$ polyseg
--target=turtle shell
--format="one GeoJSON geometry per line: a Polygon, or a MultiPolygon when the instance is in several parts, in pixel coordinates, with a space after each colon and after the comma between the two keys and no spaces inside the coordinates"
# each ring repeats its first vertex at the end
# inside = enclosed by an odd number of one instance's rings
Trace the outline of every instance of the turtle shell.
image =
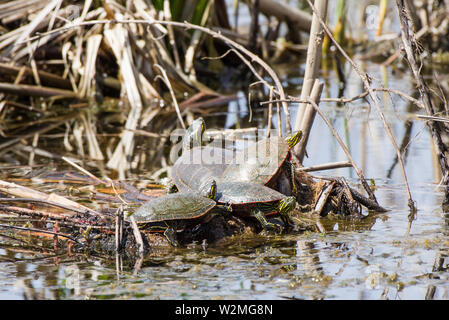
{"type": "Polygon", "coordinates": [[[221,177],[228,166],[231,163],[234,156],[234,152],[227,149],[205,146],[207,147],[198,147],[185,151],[172,167],[171,176],[174,183],[180,191],[203,191],[204,186],[212,179],[216,180],[221,177]]]}
{"type": "MultiPolygon", "coordinates": [[[[234,181],[236,182],[223,182],[217,184],[217,194],[215,200],[220,204],[231,204],[234,212],[248,214],[254,206],[258,206],[262,204],[269,204],[287,198],[284,194],[265,186],[246,182],[234,181]]],[[[265,215],[277,213],[274,209],[272,212],[265,212],[265,215]]]]}
{"type": "Polygon", "coordinates": [[[182,192],[180,193],[170,194],[145,202],[140,208],[134,212],[133,216],[137,223],[148,223],[178,220],[187,220],[200,218],[209,212],[216,206],[216,202],[208,198],[200,196],[198,193],[192,192],[182,192]]]}
{"type": "Polygon", "coordinates": [[[290,155],[290,148],[287,142],[282,137],[277,136],[265,139],[253,144],[235,154],[235,158],[232,164],[228,166],[219,180],[228,182],[235,181],[251,182],[263,185],[268,185],[274,176],[275,177],[279,171],[283,163],[287,160],[290,155]]]}

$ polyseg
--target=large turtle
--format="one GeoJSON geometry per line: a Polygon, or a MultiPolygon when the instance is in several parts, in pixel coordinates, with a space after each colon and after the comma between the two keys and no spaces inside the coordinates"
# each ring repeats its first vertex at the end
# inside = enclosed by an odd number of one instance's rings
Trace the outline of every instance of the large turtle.
{"type": "Polygon", "coordinates": [[[209,213],[216,211],[217,203],[213,200],[216,196],[216,184],[213,179],[208,186],[204,188],[202,193],[190,191],[177,193],[172,193],[146,202],[132,214],[140,228],[147,229],[152,232],[164,232],[164,235],[172,246],[179,246],[176,237],[176,232],[181,230],[190,224],[196,224],[208,221],[213,215],[209,213]]]}
{"type": "Polygon", "coordinates": [[[200,190],[205,182],[210,182],[210,178],[216,180],[221,177],[228,166],[233,160],[235,154],[232,150],[209,146],[202,146],[203,142],[202,138],[205,128],[204,120],[200,117],[193,121],[192,125],[187,129],[183,139],[182,155],[177,160],[174,164],[171,170],[171,177],[174,184],[169,187],[175,190],[177,189],[181,191],[191,191],[200,190]]]}
{"type": "Polygon", "coordinates": [[[278,136],[267,138],[255,143],[236,153],[233,163],[227,166],[222,175],[217,181],[222,182],[242,181],[255,183],[275,188],[275,183],[278,179],[281,172],[285,172],[290,179],[291,189],[294,193],[296,189],[295,182],[295,169],[292,163],[290,162],[291,156],[290,150],[299,142],[302,136],[302,132],[298,131],[285,139],[278,136]]]}

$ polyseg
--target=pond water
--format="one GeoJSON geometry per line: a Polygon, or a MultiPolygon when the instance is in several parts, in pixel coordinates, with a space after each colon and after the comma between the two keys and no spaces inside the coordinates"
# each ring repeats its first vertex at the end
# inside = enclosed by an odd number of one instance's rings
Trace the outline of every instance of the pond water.
{"type": "MultiPolygon", "coordinates": [[[[443,197],[438,184],[438,168],[434,166],[430,137],[424,122],[412,117],[409,103],[395,96],[379,94],[381,104],[399,146],[409,127],[411,139],[405,159],[407,175],[413,198],[418,208],[417,216],[410,226],[408,200],[399,166],[395,164],[395,153],[375,110],[362,100],[349,104],[344,109],[332,103],[321,103],[321,108],[349,146],[354,159],[364,171],[367,178],[375,179],[378,202],[391,211],[372,216],[358,222],[322,219],[326,234],[311,232],[238,239],[221,246],[195,246],[179,249],[165,248],[153,250],[137,268],[138,262],[123,262],[117,257],[97,257],[85,255],[53,255],[32,248],[39,240],[32,239],[19,243],[10,241],[4,232],[0,238],[0,299],[326,299],[425,299],[427,294],[436,299],[448,299],[449,217],[440,209],[443,197]]],[[[317,118],[311,135],[305,165],[317,164],[345,160],[345,155],[322,120],[317,118]]],[[[410,93],[411,83],[408,78],[386,69],[389,87],[410,93]]],[[[344,96],[349,97],[361,93],[361,82],[347,67],[348,80],[344,96]]],[[[346,177],[355,187],[359,184],[353,169],[344,168],[313,174],[346,177]]],[[[339,89],[331,71],[326,79],[325,95],[335,97],[339,89]]],[[[382,70],[379,65],[365,62],[364,66],[373,79],[382,79],[382,70]]],[[[228,113],[227,126],[232,126],[238,116],[245,116],[247,111],[240,109],[240,113],[228,113]]],[[[300,81],[300,77],[289,78],[290,86],[300,81]]],[[[241,94],[240,105],[246,105],[245,95],[241,94]]],[[[297,106],[291,105],[293,120],[297,106]]],[[[231,103],[229,110],[237,110],[231,103]]]]}

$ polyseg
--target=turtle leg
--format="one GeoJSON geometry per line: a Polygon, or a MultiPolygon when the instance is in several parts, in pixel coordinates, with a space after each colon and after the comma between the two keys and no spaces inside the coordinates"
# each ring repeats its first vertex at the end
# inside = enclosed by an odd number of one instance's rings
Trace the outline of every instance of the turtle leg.
{"type": "Polygon", "coordinates": [[[290,162],[289,161],[285,161],[283,165],[290,181],[292,193],[296,194],[295,172],[295,168],[294,165],[290,162]]]}
{"type": "Polygon", "coordinates": [[[276,225],[276,224],[268,222],[264,214],[260,209],[256,208],[250,212],[250,215],[258,220],[261,224],[264,230],[279,232],[279,226],[276,225]]]}
{"type": "Polygon", "coordinates": [[[279,201],[279,213],[281,217],[281,218],[286,226],[291,226],[293,223],[288,213],[295,208],[296,204],[296,202],[295,197],[291,196],[283,199],[279,201]]]}
{"type": "Polygon", "coordinates": [[[179,244],[177,240],[176,239],[176,232],[175,227],[170,225],[170,226],[166,227],[168,228],[164,231],[164,235],[167,239],[170,245],[174,246],[175,247],[179,247],[179,244]]]}
{"type": "Polygon", "coordinates": [[[231,213],[233,212],[232,205],[229,203],[225,203],[227,204],[218,204],[217,203],[216,208],[221,210],[227,213],[231,213]]]}

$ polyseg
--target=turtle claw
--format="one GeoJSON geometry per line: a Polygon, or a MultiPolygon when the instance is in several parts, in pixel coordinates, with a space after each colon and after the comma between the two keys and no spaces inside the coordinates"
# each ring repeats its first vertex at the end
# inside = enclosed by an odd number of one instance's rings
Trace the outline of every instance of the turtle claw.
{"type": "Polygon", "coordinates": [[[265,227],[267,231],[270,231],[276,233],[274,234],[278,234],[282,233],[282,227],[274,223],[268,223],[267,227],[266,225],[265,227]]]}
{"type": "Polygon", "coordinates": [[[264,230],[271,232],[280,233],[282,230],[282,228],[278,225],[267,221],[265,216],[263,212],[261,210],[257,209],[256,209],[250,214],[254,217],[260,222],[264,230]]]}

